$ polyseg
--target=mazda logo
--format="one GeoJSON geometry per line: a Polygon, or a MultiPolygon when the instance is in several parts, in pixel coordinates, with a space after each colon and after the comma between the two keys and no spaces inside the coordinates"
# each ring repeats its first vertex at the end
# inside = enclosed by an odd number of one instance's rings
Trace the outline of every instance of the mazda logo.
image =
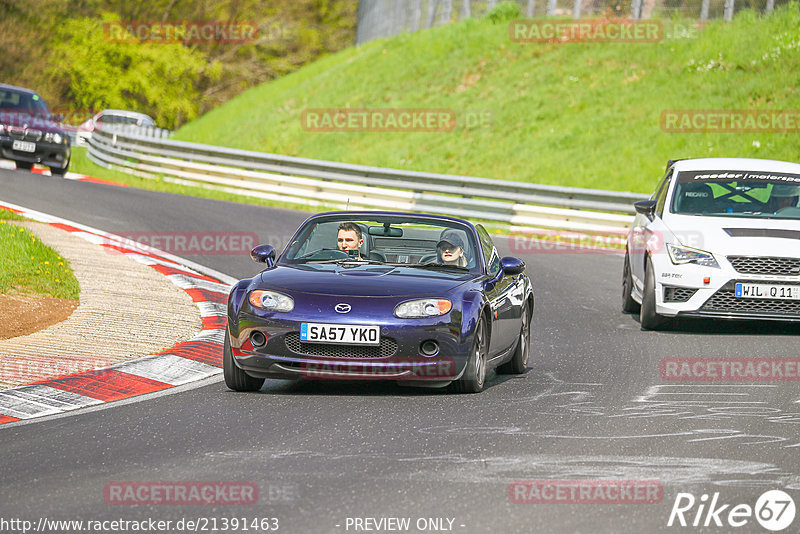
{"type": "Polygon", "coordinates": [[[338,313],[347,313],[351,311],[351,306],[348,304],[344,303],[340,303],[335,306],[335,311],[338,313]]]}

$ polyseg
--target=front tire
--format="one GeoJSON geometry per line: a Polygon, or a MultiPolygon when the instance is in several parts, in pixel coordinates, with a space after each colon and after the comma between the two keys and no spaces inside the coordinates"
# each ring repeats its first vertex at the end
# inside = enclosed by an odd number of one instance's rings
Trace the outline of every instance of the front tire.
{"type": "Polygon", "coordinates": [[[527,365],[529,360],[530,346],[530,320],[527,302],[523,308],[521,330],[516,349],[511,359],[497,368],[497,371],[504,374],[523,374],[527,369],[527,365]]]}
{"type": "Polygon", "coordinates": [[[230,343],[230,331],[226,328],[224,343],[223,364],[223,373],[226,386],[233,391],[244,392],[256,391],[260,389],[266,379],[260,378],[255,378],[248,375],[236,365],[233,359],[230,343]]]}
{"type": "Polygon", "coordinates": [[[68,169],[69,165],[69,160],[63,168],[55,167],[50,167],[51,174],[54,176],[61,176],[63,177],[66,173],[68,169]]]}
{"type": "Polygon", "coordinates": [[[473,345],[472,345],[470,357],[467,363],[467,367],[460,379],[453,383],[453,388],[455,392],[462,393],[477,393],[483,390],[486,376],[486,370],[488,343],[485,321],[483,315],[481,314],[476,325],[473,345]]]}
{"type": "Polygon", "coordinates": [[[655,277],[652,262],[648,256],[646,263],[643,298],[642,301],[640,319],[641,328],[645,330],[657,330],[662,329],[669,325],[671,321],[667,318],[656,313],[655,277]]]}
{"type": "Polygon", "coordinates": [[[641,306],[632,298],[633,287],[633,283],[630,265],[630,257],[626,249],[623,269],[622,292],[622,310],[626,313],[636,313],[640,312],[641,306]]]}

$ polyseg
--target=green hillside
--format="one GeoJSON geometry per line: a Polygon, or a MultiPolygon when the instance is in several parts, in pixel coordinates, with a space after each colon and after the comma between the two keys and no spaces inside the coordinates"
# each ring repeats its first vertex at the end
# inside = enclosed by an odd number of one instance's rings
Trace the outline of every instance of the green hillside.
{"type": "Polygon", "coordinates": [[[714,21],[699,30],[665,21],[668,37],[655,43],[563,43],[521,44],[509,40],[509,22],[515,15],[477,19],[353,47],[327,57],[286,76],[251,89],[178,130],[177,139],[298,156],[407,169],[574,186],[649,192],[668,158],[734,156],[800,160],[797,133],[666,133],[660,126],[661,111],[676,109],[800,110],[800,4],[794,2],[767,16],[748,11],[740,12],[732,23],[714,21]],[[455,112],[457,128],[448,132],[312,132],[302,129],[301,113],[310,108],[444,108],[455,112]]]}

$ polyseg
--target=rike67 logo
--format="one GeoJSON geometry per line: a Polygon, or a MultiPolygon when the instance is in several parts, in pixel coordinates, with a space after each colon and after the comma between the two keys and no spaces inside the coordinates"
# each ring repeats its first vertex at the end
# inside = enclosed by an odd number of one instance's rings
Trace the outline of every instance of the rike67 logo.
{"type": "Polygon", "coordinates": [[[784,530],[793,523],[796,511],[795,503],[791,496],[780,490],[770,490],[759,496],[754,507],[744,503],[735,505],[720,502],[720,495],[717,491],[709,498],[709,494],[703,494],[698,500],[692,493],[677,493],[667,524],[668,527],[677,526],[738,528],[752,523],[753,518],[765,529],[775,532],[784,530]]]}

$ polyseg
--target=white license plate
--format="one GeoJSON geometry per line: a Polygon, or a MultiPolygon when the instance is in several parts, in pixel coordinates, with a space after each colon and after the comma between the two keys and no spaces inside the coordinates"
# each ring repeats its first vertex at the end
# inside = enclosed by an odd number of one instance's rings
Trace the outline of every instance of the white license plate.
{"type": "Polygon", "coordinates": [[[318,343],[354,344],[363,345],[380,345],[380,326],[347,325],[333,324],[309,323],[301,323],[301,332],[300,330],[301,341],[307,342],[318,343]]]}
{"type": "Polygon", "coordinates": [[[800,286],[769,284],[758,284],[736,283],[735,288],[735,296],[741,298],[759,298],[789,300],[800,300],[800,286]]]}
{"type": "Polygon", "coordinates": [[[30,142],[17,140],[13,140],[12,145],[12,149],[14,150],[26,152],[35,152],[36,148],[36,144],[34,142],[30,142]]]}

